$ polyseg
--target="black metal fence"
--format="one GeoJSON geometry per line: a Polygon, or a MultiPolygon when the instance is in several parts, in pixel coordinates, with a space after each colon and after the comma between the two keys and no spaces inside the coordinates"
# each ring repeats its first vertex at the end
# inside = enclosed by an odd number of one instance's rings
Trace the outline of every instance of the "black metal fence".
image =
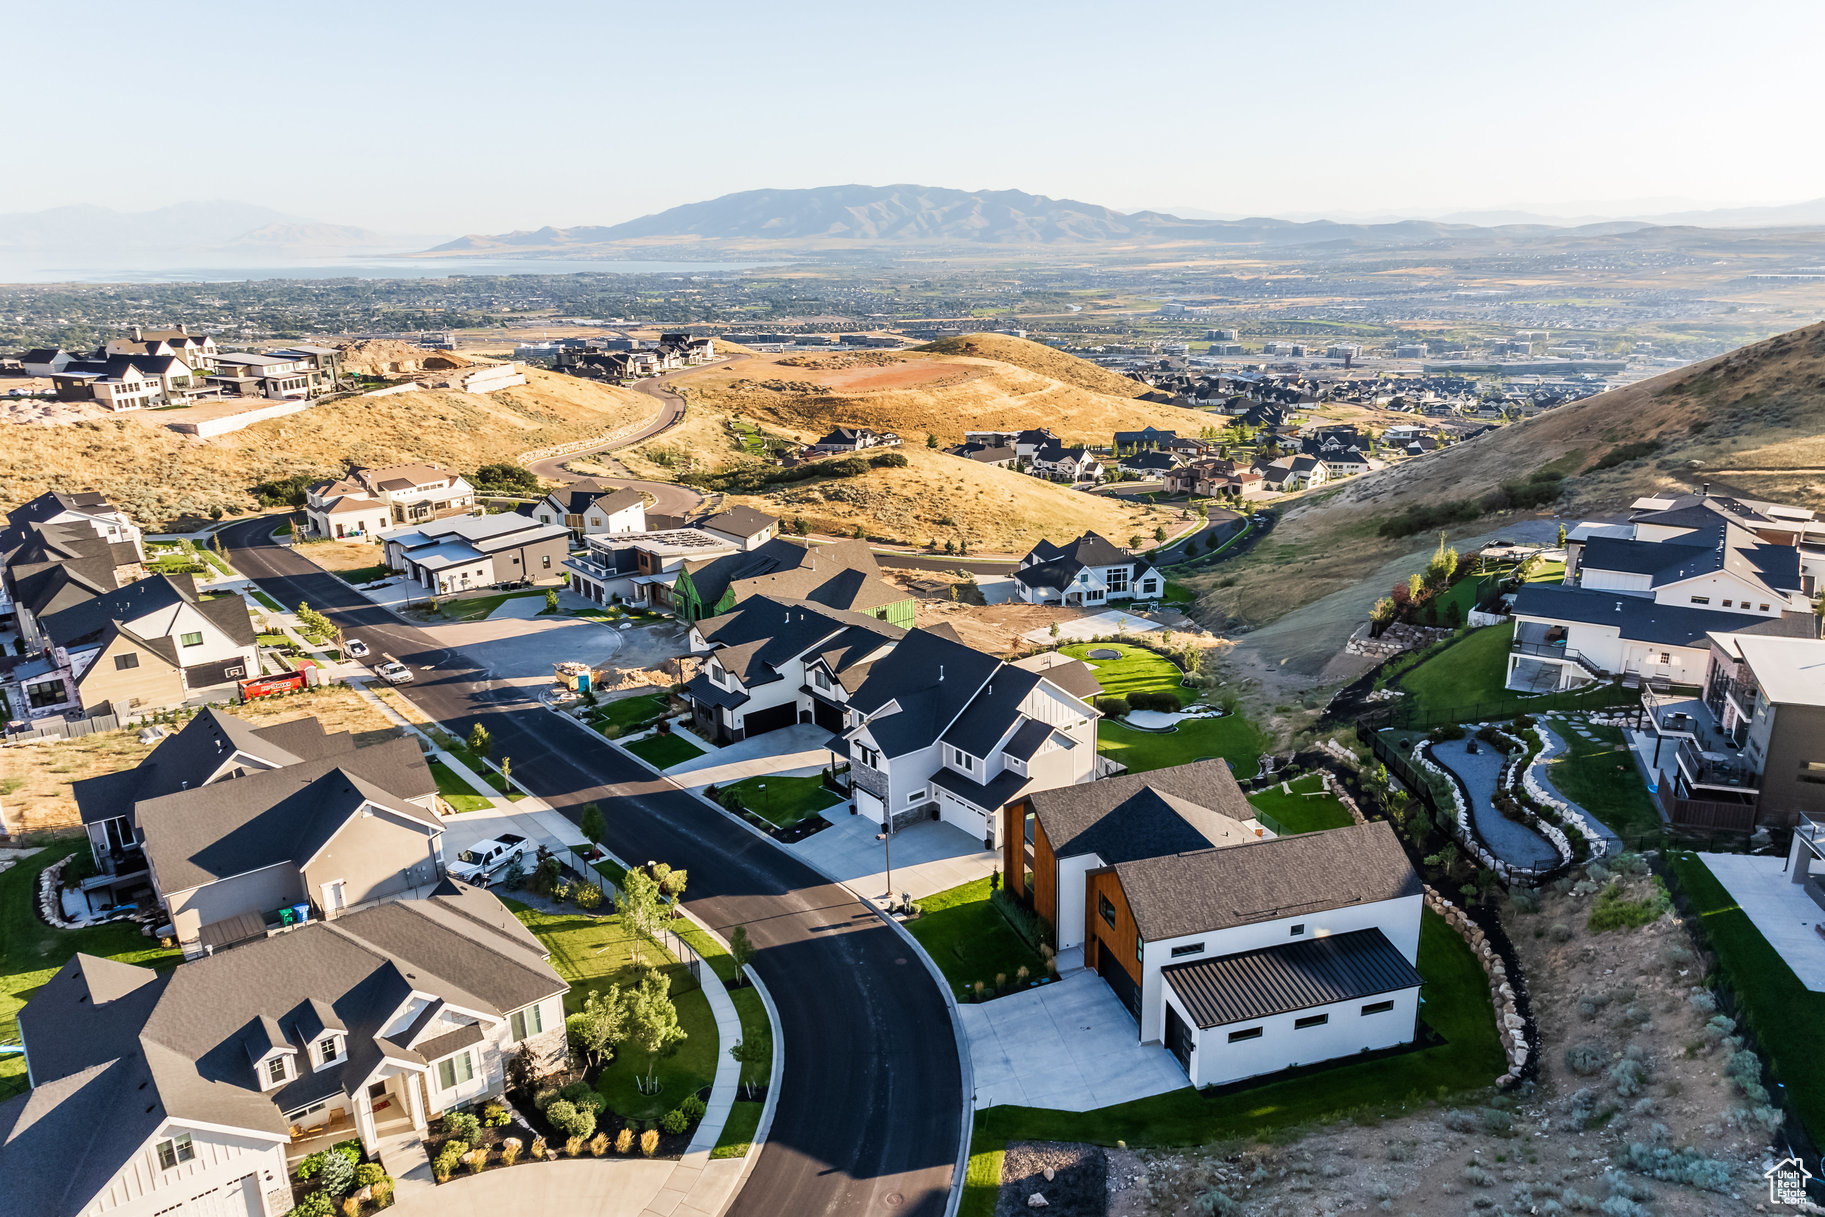
{"type": "Polygon", "coordinates": [[[1503,719],[1553,712],[1596,711],[1639,704],[1640,691],[1615,684],[1605,684],[1589,688],[1534,696],[1519,701],[1467,702],[1444,707],[1424,706],[1407,698],[1390,704],[1386,726],[1408,730],[1426,730],[1437,726],[1503,719]]]}

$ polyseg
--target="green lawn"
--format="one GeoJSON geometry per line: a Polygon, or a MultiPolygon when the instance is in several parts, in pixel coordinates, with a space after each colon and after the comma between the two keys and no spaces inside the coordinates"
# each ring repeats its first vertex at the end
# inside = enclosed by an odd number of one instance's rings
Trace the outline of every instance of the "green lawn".
{"type": "Polygon", "coordinates": [[[922,916],[906,925],[960,996],[970,992],[978,980],[993,989],[997,974],[1005,974],[1011,982],[1024,965],[1032,978],[1047,975],[1044,961],[990,901],[990,881],[987,877],[920,899],[922,916]]]}
{"type": "Polygon", "coordinates": [[[1760,1051],[1768,1057],[1773,1077],[1785,1087],[1792,1110],[1815,1138],[1825,1131],[1825,1060],[1816,1049],[1825,1031],[1825,993],[1809,992],[1698,857],[1690,852],[1672,852],[1669,861],[1676,884],[1692,906],[1717,961],[1717,969],[1739,999],[1739,1019],[1753,1029],[1760,1051]]]}
{"type": "Polygon", "coordinates": [[[433,738],[441,748],[511,801],[517,801],[526,797],[524,793],[513,787],[506,777],[485,763],[459,739],[447,731],[433,729],[433,738]]]}
{"type": "Polygon", "coordinates": [[[745,808],[779,827],[788,827],[842,801],[839,796],[825,788],[820,776],[785,777],[770,775],[750,778],[724,786],[720,790],[733,793],[745,808]]]}
{"type": "Polygon", "coordinates": [[[1419,713],[1441,713],[1453,707],[1487,704],[1492,708],[1482,711],[1485,717],[1505,710],[1509,713],[1522,713],[1520,696],[1503,688],[1507,674],[1507,658],[1513,635],[1513,622],[1473,630],[1407,672],[1398,680],[1419,713]]]}
{"type": "Polygon", "coordinates": [[[336,576],[353,586],[385,578],[395,573],[384,563],[367,567],[332,571],[336,576]]]}
{"type": "Polygon", "coordinates": [[[1290,794],[1275,786],[1249,797],[1249,801],[1258,811],[1271,819],[1278,828],[1273,831],[1295,834],[1347,826],[1353,822],[1351,815],[1341,802],[1325,788],[1322,777],[1318,774],[1309,774],[1284,784],[1290,788],[1290,794]]]}
{"type": "Polygon", "coordinates": [[[1133,693],[1171,693],[1180,699],[1181,704],[1195,699],[1195,691],[1184,689],[1180,683],[1183,673],[1171,661],[1144,648],[1120,643],[1070,644],[1059,649],[1061,653],[1081,660],[1091,667],[1107,695],[1125,697],[1133,693]],[[1121,658],[1112,660],[1089,659],[1088,653],[1097,650],[1121,651],[1121,658]]]}
{"type": "Polygon", "coordinates": [[[595,724],[598,728],[611,727],[618,733],[647,726],[664,714],[668,704],[668,694],[658,692],[622,698],[605,703],[595,715],[595,724]]]}
{"type": "Polygon", "coordinates": [[[1145,732],[1104,718],[1099,724],[1099,747],[1102,754],[1126,765],[1129,772],[1136,773],[1189,763],[1196,760],[1220,757],[1229,761],[1237,774],[1246,778],[1256,773],[1266,741],[1259,731],[1241,714],[1182,721],[1170,732],[1145,732]]]}
{"type": "Polygon", "coordinates": [[[255,589],[251,591],[252,597],[265,608],[272,612],[285,612],[280,604],[262,591],[255,589]]]}
{"type": "Polygon", "coordinates": [[[428,765],[436,781],[439,794],[457,813],[488,809],[493,804],[487,797],[477,794],[467,782],[442,762],[433,760],[428,765]]]}
{"type": "Polygon", "coordinates": [[[709,1156],[713,1159],[745,1157],[750,1150],[764,1107],[764,1102],[739,1100],[732,1105],[731,1111],[716,1145],[709,1156]]]}
{"type": "MultiPolygon", "coordinates": [[[[54,841],[40,853],[0,874],[0,1043],[18,1043],[17,1013],[34,992],[78,951],[130,963],[172,967],[182,959],[179,951],[160,948],[155,940],[145,937],[134,923],[117,923],[69,931],[51,928],[38,918],[34,909],[36,877],[45,867],[88,846],[84,837],[54,841]]],[[[20,1055],[0,1056],[0,1099],[27,1090],[24,1060],[20,1055]]]]}
{"type": "Polygon", "coordinates": [[[471,598],[440,600],[439,612],[446,621],[479,621],[485,619],[508,600],[532,596],[544,597],[545,589],[526,589],[471,598]]]}
{"type": "Polygon", "coordinates": [[[1367,1062],[1341,1063],[1322,1072],[1210,1098],[1190,1088],[1085,1113],[1000,1106],[977,1113],[972,1151],[986,1160],[970,1169],[963,1212],[989,1213],[980,1196],[998,1182],[999,1171],[990,1172],[987,1159],[1013,1139],[1084,1141],[1110,1146],[1121,1140],[1132,1147],[1201,1145],[1236,1138],[1260,1138],[1274,1130],[1315,1121],[1391,1117],[1412,1104],[1489,1086],[1506,1066],[1485,976],[1471,951],[1437,914],[1423,913],[1418,967],[1424,978],[1422,1017],[1445,1041],[1439,1045],[1367,1062]]]}
{"type": "Polygon", "coordinates": [[[649,736],[626,745],[628,751],[662,770],[702,755],[704,750],[675,734],[649,736]]]}
{"type": "MultiPolygon", "coordinates": [[[[772,1037],[771,1024],[758,991],[750,985],[729,992],[741,1021],[743,1043],[759,1043],[767,1048],[761,1060],[745,1067],[744,1080],[757,1085],[770,1083],[772,1067],[772,1037]]],[[[712,1158],[741,1157],[748,1153],[764,1105],[762,1101],[738,1099],[712,1153],[712,1158]]]]}
{"type": "Polygon", "coordinates": [[[712,1082],[721,1050],[709,1002],[687,969],[650,941],[640,944],[642,964],[632,962],[633,939],[623,931],[618,916],[596,917],[580,913],[548,914],[508,899],[507,904],[550,952],[553,966],[573,986],[565,998],[566,1013],[580,1009],[587,992],[618,984],[628,988],[637,983],[643,969],[657,959],[671,979],[671,994],[687,1038],[656,1064],[661,1090],[653,1096],[640,1094],[635,1082],[647,1072],[647,1057],[637,1049],[627,1044],[599,1077],[598,1088],[614,1111],[633,1119],[653,1119],[676,1107],[681,1100],[712,1082]]]}
{"type": "Polygon", "coordinates": [[[1621,836],[1629,838],[1658,834],[1662,828],[1658,808],[1624,746],[1622,734],[1619,728],[1589,725],[1585,728],[1598,738],[1594,741],[1584,739],[1563,722],[1553,722],[1549,727],[1567,744],[1568,752],[1548,764],[1547,777],[1560,792],[1621,836]]]}
{"type": "Polygon", "coordinates": [[[1165,586],[1163,602],[1167,604],[1190,604],[1196,601],[1197,593],[1191,588],[1183,584],[1168,580],[1165,586]]]}
{"type": "Polygon", "coordinates": [[[1565,573],[1565,564],[1561,561],[1540,563],[1537,570],[1525,580],[1531,583],[1558,583],[1563,582],[1565,573]]]}

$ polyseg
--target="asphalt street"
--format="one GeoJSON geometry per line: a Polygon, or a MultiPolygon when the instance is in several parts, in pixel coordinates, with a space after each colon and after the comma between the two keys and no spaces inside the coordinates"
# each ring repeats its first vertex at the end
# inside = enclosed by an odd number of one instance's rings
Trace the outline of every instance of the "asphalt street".
{"type": "MultiPolygon", "coordinates": [[[[594,455],[605,463],[614,464],[604,454],[615,449],[631,446],[669,429],[682,417],[686,407],[684,399],[666,387],[666,382],[677,372],[662,376],[642,380],[634,386],[635,390],[655,398],[663,406],[660,415],[634,435],[620,439],[603,448],[580,451],[532,462],[528,467],[539,477],[558,482],[574,481],[579,476],[564,469],[565,463],[594,455]]],[[[654,514],[683,517],[693,512],[703,502],[703,496],[693,489],[673,483],[650,481],[626,477],[596,479],[612,485],[640,490],[653,499],[648,510],[654,514]]]]}
{"type": "Polygon", "coordinates": [[[478,721],[493,735],[495,759],[511,756],[515,778],[573,820],[593,801],[606,813],[606,847],[633,863],[662,860],[688,870],[687,907],[719,930],[744,923],[758,948],[754,965],[778,1006],[785,1069],[771,1136],[729,1212],[746,1217],[945,1213],[962,1145],[965,1107],[959,1049],[943,994],[910,945],[866,905],[786,852],[650,772],[593,733],[559,719],[512,686],[500,684],[460,650],[448,649],[270,538],[271,518],[226,527],[221,534],[235,566],[288,607],[306,600],[379,653],[391,654],[415,670],[417,680],[404,690],[426,713],[463,735],[478,721]]]}

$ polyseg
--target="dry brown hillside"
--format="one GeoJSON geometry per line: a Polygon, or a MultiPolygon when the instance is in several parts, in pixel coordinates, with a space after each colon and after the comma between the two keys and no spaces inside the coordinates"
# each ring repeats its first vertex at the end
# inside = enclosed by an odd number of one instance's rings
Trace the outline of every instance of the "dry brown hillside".
{"type": "Polygon", "coordinates": [[[992,360],[1028,370],[1055,380],[1109,396],[1132,398],[1148,391],[1149,387],[1090,362],[1047,346],[1009,335],[986,333],[944,339],[914,349],[921,352],[992,360]]]}
{"type": "Polygon", "coordinates": [[[144,522],[156,523],[205,513],[212,507],[252,509],[248,488],[259,482],[296,473],[338,473],[346,461],[370,465],[422,459],[467,472],[488,462],[513,461],[524,451],[604,433],[654,416],[659,406],[653,397],[533,369],[526,385],[483,396],[439,390],[341,400],[207,441],[184,438],[164,425],[182,412],[151,411],[62,426],[13,425],[0,432],[0,505],[16,504],[50,489],[97,489],[144,522]]]}
{"type": "Polygon", "coordinates": [[[1498,528],[1518,515],[1581,518],[1615,514],[1644,492],[1693,489],[1708,481],[1716,490],[1825,509],[1825,325],[1814,325],[1615,391],[1579,401],[1425,457],[1337,485],[1293,506],[1271,538],[1243,560],[1193,582],[1209,594],[1204,610],[1257,625],[1357,583],[1395,556],[1424,542],[1424,536],[1395,540],[1378,535],[1382,523],[1415,505],[1482,500],[1504,483],[1543,472],[1564,474],[1564,496],[1539,512],[1486,512],[1448,527],[1453,538],[1498,528]]]}

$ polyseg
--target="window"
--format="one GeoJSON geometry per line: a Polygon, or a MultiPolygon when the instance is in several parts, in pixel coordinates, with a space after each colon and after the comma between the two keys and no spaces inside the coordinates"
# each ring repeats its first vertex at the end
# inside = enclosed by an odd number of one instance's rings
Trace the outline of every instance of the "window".
{"type": "Polygon", "coordinates": [[[1671,656],[1669,652],[1663,651],[1660,654],[1659,663],[1663,665],[1669,665],[1671,662],[1671,656]]]}
{"type": "Polygon", "coordinates": [[[542,555],[542,567],[547,570],[551,569],[552,563],[552,557],[550,554],[542,555]]]}
{"type": "Polygon", "coordinates": [[[473,1062],[471,1054],[467,1049],[438,1063],[438,1076],[441,1089],[448,1090],[473,1079],[473,1062]]]}
{"type": "Polygon", "coordinates": [[[1290,936],[1300,936],[1304,934],[1306,926],[1302,923],[1293,925],[1290,929],[1290,936]]]}
{"type": "Polygon", "coordinates": [[[139,656],[135,654],[123,654],[114,657],[115,670],[122,671],[134,669],[139,666],[139,656]]]}
{"type": "Polygon", "coordinates": [[[909,804],[915,803],[925,796],[925,790],[921,788],[909,791],[906,797],[906,803],[909,804]]]}
{"type": "Polygon", "coordinates": [[[285,1056],[278,1056],[267,1062],[267,1079],[269,1084],[280,1084],[287,1080],[287,1062],[285,1056]]]}
{"type": "Polygon", "coordinates": [[[156,1148],[161,1170],[169,1170],[182,1163],[195,1159],[195,1152],[190,1134],[180,1134],[169,1140],[159,1142],[156,1148]]]}
{"type": "Polygon", "coordinates": [[[1204,953],[1205,948],[1205,942],[1195,943],[1171,947],[1170,956],[1175,959],[1204,953]]]}
{"type": "Polygon", "coordinates": [[[1690,597],[1690,603],[1697,605],[1708,605],[1711,599],[1707,596],[1699,596],[1695,595],[1690,597]]]}
{"type": "Polygon", "coordinates": [[[1758,605],[1758,611],[1762,612],[1766,612],[1770,611],[1770,605],[1766,603],[1763,603],[1758,605]]]}
{"type": "Polygon", "coordinates": [[[1135,947],[1135,957],[1138,962],[1144,959],[1144,940],[1137,932],[1135,947]]]}
{"type": "Polygon", "coordinates": [[[513,1013],[510,1018],[510,1031],[515,1042],[527,1039],[530,1036],[542,1032],[543,1028],[541,1007],[536,1004],[524,1010],[513,1013]]]}
{"type": "Polygon", "coordinates": [[[1327,1024],[1329,1015],[1325,1014],[1314,1015],[1296,1019],[1294,1025],[1295,1029],[1306,1029],[1327,1024]]]}
{"type": "Polygon", "coordinates": [[[1230,1032],[1227,1037],[1229,1043],[1233,1043],[1260,1038],[1263,1033],[1263,1027],[1256,1026],[1251,1028],[1230,1032]]]}
{"type": "Polygon", "coordinates": [[[340,1055],[336,1037],[331,1035],[319,1040],[317,1047],[320,1064],[327,1064],[333,1061],[340,1055]]]}
{"type": "Polygon", "coordinates": [[[1734,603],[1732,599],[1727,598],[1721,601],[1721,607],[1728,608],[1733,607],[1734,603]]]}
{"type": "Polygon", "coordinates": [[[1111,594],[1127,591],[1129,582],[1130,569],[1126,567],[1108,568],[1107,575],[1108,590],[1111,594]]]}
{"type": "Polygon", "coordinates": [[[181,635],[180,642],[183,647],[191,647],[203,645],[203,634],[200,632],[192,632],[181,635]]]}
{"type": "Polygon", "coordinates": [[[1366,1004],[1362,1007],[1360,1013],[1364,1016],[1390,1012],[1394,1009],[1394,1001],[1388,1000],[1366,1004]]]}
{"type": "Polygon", "coordinates": [[[46,708],[62,704],[68,700],[64,684],[61,680],[55,680],[26,687],[27,701],[31,708],[38,709],[46,708]]]}
{"type": "Polygon", "coordinates": [[[826,690],[830,688],[830,681],[826,672],[820,668],[813,671],[813,679],[814,683],[817,688],[826,690]]]}
{"type": "Polygon", "coordinates": [[[858,745],[856,750],[857,760],[868,768],[880,769],[881,755],[878,750],[864,746],[858,745]]]}
{"type": "Polygon", "coordinates": [[[1109,927],[1113,928],[1116,922],[1114,906],[1107,895],[1098,893],[1098,910],[1101,917],[1109,927]]]}

